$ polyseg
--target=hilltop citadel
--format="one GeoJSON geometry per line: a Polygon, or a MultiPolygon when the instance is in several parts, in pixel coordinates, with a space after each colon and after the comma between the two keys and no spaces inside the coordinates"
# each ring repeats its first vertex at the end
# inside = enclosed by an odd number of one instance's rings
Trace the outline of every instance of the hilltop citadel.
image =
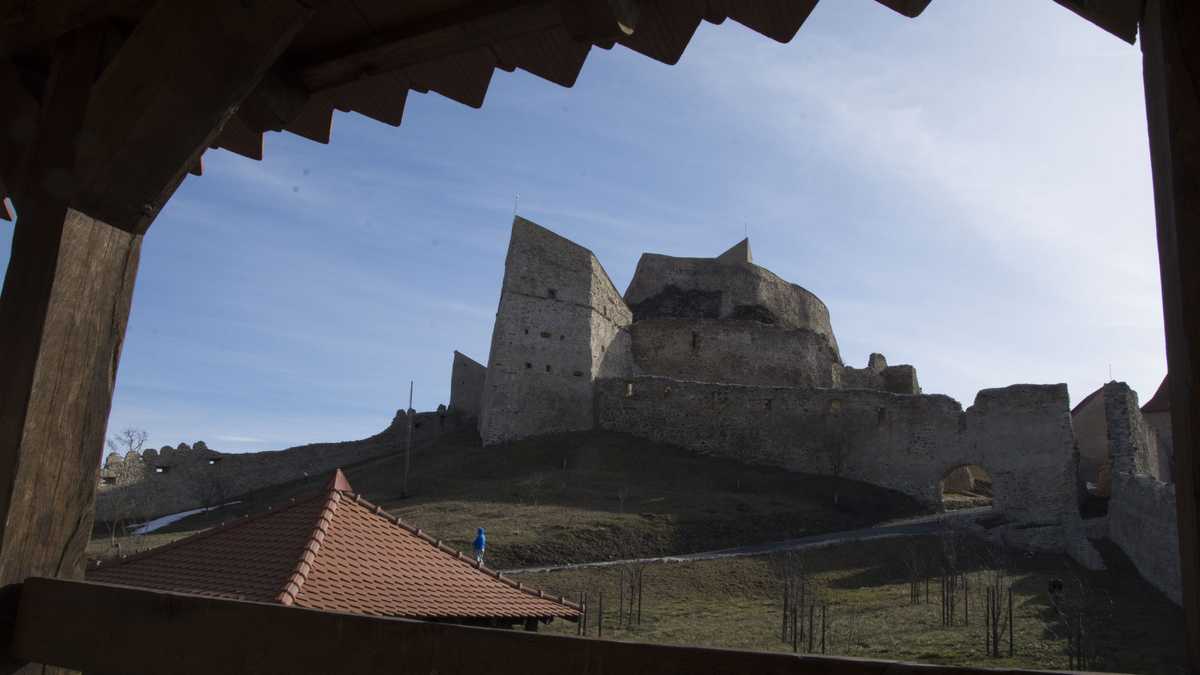
{"type": "MultiPolygon", "coordinates": [[[[826,306],[816,295],[754,263],[748,239],[713,258],[684,258],[644,253],[626,292],[621,295],[591,251],[519,216],[514,221],[487,366],[454,351],[449,406],[415,417],[416,443],[426,443],[448,431],[477,428],[482,443],[502,453],[504,443],[550,433],[596,430],[621,432],[711,455],[868,482],[937,506],[948,481],[970,481],[981,466],[991,483],[994,510],[1003,516],[986,533],[1022,549],[1066,552],[1087,568],[1103,565],[1090,540],[1108,537],[1125,551],[1146,578],[1178,603],[1180,590],[1169,424],[1139,411],[1136,394],[1122,383],[1110,383],[1071,412],[1066,384],[1019,384],[980,391],[967,409],[948,396],[922,392],[914,365],[889,365],[883,354],[872,353],[862,369],[844,363],[826,306]],[[1090,495],[1085,486],[1101,463],[1107,466],[1106,514],[1084,519],[1081,507],[1090,495]]],[[[403,410],[384,432],[360,441],[240,455],[216,453],[201,445],[107,458],[96,507],[98,520],[129,516],[134,504],[142,518],[219,502],[250,490],[401,449],[403,410]]]]}

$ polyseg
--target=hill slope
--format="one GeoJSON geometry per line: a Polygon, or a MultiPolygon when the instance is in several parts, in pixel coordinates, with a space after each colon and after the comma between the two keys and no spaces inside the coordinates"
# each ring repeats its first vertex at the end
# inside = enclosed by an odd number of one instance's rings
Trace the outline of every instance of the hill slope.
{"type": "MultiPolygon", "coordinates": [[[[450,434],[412,453],[408,498],[403,496],[403,454],[392,455],[345,468],[350,482],[363,496],[461,549],[468,549],[476,527],[486,527],[489,535],[488,564],[499,568],[689,552],[754,543],[864,526],[926,510],[905,495],[853,481],[794,473],[771,467],[746,466],[731,460],[699,456],[675,447],[608,432],[581,432],[550,436],[484,449],[474,433],[450,434]]],[[[123,550],[153,546],[321,488],[329,477],[314,476],[247,495],[240,504],[183,519],[155,533],[124,542],[123,550]]],[[[99,557],[111,548],[100,526],[88,552],[99,557]]]]}

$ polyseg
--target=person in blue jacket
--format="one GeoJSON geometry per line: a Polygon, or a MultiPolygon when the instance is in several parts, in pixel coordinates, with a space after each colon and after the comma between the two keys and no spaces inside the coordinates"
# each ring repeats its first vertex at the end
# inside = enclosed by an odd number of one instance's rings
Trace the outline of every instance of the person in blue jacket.
{"type": "Polygon", "coordinates": [[[477,534],[474,543],[474,548],[475,558],[478,563],[482,564],[486,545],[486,537],[484,527],[477,528],[477,534]]]}

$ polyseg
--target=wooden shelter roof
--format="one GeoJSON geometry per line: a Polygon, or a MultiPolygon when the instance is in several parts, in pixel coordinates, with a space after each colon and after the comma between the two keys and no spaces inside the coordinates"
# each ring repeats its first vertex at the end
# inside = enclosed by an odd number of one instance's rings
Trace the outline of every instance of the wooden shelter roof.
{"type": "MultiPolygon", "coordinates": [[[[676,63],[702,20],[718,24],[730,18],[782,43],[791,39],[815,6],[817,0],[665,0],[644,3],[579,0],[416,0],[400,3],[389,0],[335,0],[318,3],[314,18],[296,35],[286,51],[223,128],[213,145],[253,159],[262,159],[264,132],[287,131],[324,144],[330,140],[333,110],[357,112],[390,125],[400,125],[408,92],[436,92],[466,105],[481,107],[494,70],[522,69],[567,88],[573,85],[592,46],[608,49],[617,43],[665,63],[676,63]]],[[[20,68],[0,73],[0,89],[8,90],[12,101],[0,114],[8,143],[0,142],[0,198],[6,196],[5,179],[19,174],[21,149],[32,140],[19,138],[22,127],[32,129],[40,90],[48,73],[52,39],[78,26],[107,20],[117,33],[131,31],[153,2],[136,0],[106,3],[86,0],[53,3],[17,3],[0,16],[0,46],[20,68]]],[[[883,4],[909,16],[920,14],[930,0],[878,0],[883,4]]],[[[0,217],[12,218],[2,207],[0,217]]],[[[198,162],[191,173],[203,171],[198,162]]]]}
{"type": "Polygon", "coordinates": [[[338,469],[325,491],[254,516],[246,517],[139,554],[91,567],[86,577],[93,581],[138,587],[379,616],[464,619],[489,618],[578,618],[581,612],[576,605],[511,580],[464,555],[360,497],[338,469]]]}
{"type": "MultiPolygon", "coordinates": [[[[818,0],[406,0],[295,0],[316,10],[211,144],[259,161],[263,155],[263,133],[282,130],[322,143],[329,143],[334,110],[356,112],[395,127],[401,124],[408,92],[435,92],[468,106],[481,107],[495,69],[523,70],[567,88],[573,85],[592,47],[611,49],[617,44],[664,63],[677,63],[701,22],[720,24],[730,19],[778,42],[790,42],[814,8],[818,0]]],[[[61,0],[57,2],[0,0],[0,55],[8,54],[13,63],[0,62],[0,91],[7,92],[8,104],[0,109],[0,163],[0,199],[21,173],[23,151],[33,138],[22,138],[22,129],[34,129],[40,91],[45,89],[54,39],[78,27],[103,22],[111,26],[116,43],[133,31],[155,3],[150,0],[61,0]]],[[[1131,42],[1137,19],[1105,3],[1094,9],[1090,0],[1056,0],[1131,42]]],[[[931,0],[875,0],[880,4],[910,18],[919,15],[931,0]]],[[[203,173],[199,159],[189,172],[203,173]]],[[[0,218],[12,218],[0,204],[0,218]]]]}

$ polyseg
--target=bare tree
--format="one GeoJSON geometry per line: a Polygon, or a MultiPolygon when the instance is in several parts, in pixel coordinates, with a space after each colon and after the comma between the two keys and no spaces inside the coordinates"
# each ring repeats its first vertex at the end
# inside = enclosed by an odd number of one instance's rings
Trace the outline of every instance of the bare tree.
{"type": "Polygon", "coordinates": [[[108,438],[106,442],[108,449],[112,452],[121,454],[123,456],[130,452],[140,452],[148,438],[148,433],[144,430],[132,428],[126,428],[117,434],[108,438]]]}
{"type": "MultiPolygon", "coordinates": [[[[115,516],[108,524],[110,535],[110,542],[113,548],[117,548],[116,538],[119,531],[127,536],[129,532],[128,527],[130,519],[137,510],[138,506],[137,501],[130,486],[118,486],[113,495],[115,516]]],[[[129,427],[107,439],[106,445],[110,452],[126,457],[131,452],[140,453],[148,438],[148,434],[145,430],[129,427]]]]}

